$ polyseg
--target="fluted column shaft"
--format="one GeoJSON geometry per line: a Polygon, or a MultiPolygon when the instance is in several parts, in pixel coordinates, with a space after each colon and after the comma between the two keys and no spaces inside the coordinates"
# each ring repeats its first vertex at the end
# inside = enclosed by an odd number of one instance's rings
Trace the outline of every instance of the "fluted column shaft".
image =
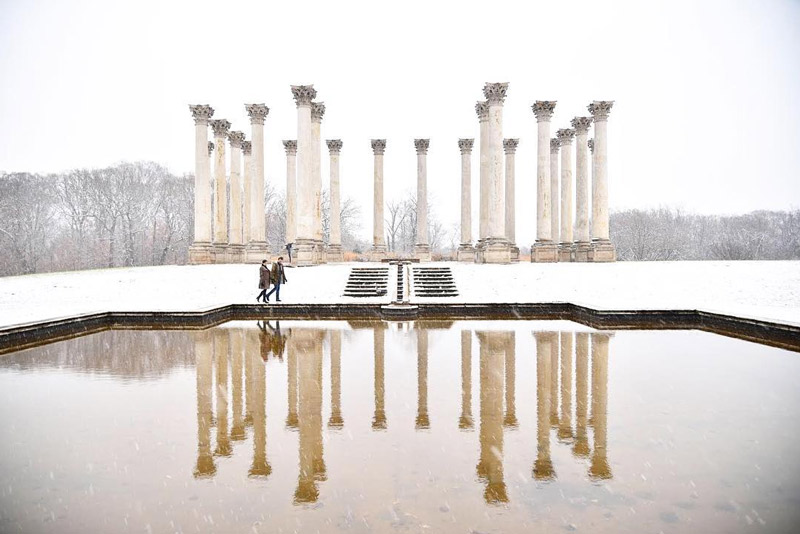
{"type": "Polygon", "coordinates": [[[339,162],[342,143],[340,140],[327,141],[330,152],[330,231],[329,244],[333,246],[341,246],[341,217],[340,194],[340,182],[339,173],[340,167],[339,162]]]}
{"type": "Polygon", "coordinates": [[[488,208],[488,237],[492,239],[506,240],[505,224],[505,198],[504,175],[503,146],[503,115],[502,98],[490,98],[489,103],[488,134],[488,191],[489,195],[488,208]]]}
{"type": "Polygon", "coordinates": [[[417,200],[416,204],[417,212],[417,233],[416,244],[424,245],[428,245],[427,189],[427,159],[428,139],[417,139],[415,142],[417,157],[417,200]]]}
{"type": "Polygon", "coordinates": [[[231,245],[243,245],[242,208],[241,161],[242,160],[241,145],[244,140],[244,134],[241,132],[229,132],[229,140],[231,148],[230,161],[230,230],[229,241],[231,245]]]}
{"type": "Polygon", "coordinates": [[[294,243],[297,235],[297,223],[296,219],[297,201],[297,191],[296,187],[297,181],[296,161],[297,157],[297,140],[284,140],[283,144],[285,148],[287,161],[286,188],[286,243],[294,243]]]}
{"type": "Polygon", "coordinates": [[[252,180],[250,196],[247,200],[250,204],[250,227],[249,234],[250,242],[258,245],[257,253],[265,251],[266,247],[265,216],[265,201],[264,197],[265,187],[265,180],[264,125],[265,119],[269,112],[269,108],[263,104],[250,104],[245,106],[250,116],[251,124],[252,170],[252,180]]]}
{"type": "Polygon", "coordinates": [[[592,184],[592,241],[609,241],[608,188],[607,143],[607,122],[609,113],[614,101],[595,101],[588,107],[594,118],[594,153],[595,171],[592,184]]]}
{"type": "Polygon", "coordinates": [[[516,243],[515,230],[515,153],[520,139],[505,139],[503,143],[505,154],[505,224],[505,236],[511,244],[516,243]]]}
{"type": "Polygon", "coordinates": [[[537,241],[551,241],[552,237],[551,232],[551,207],[550,170],[550,121],[552,114],[544,111],[537,115],[537,226],[536,237],[537,241]]]}
{"type": "Polygon", "coordinates": [[[373,254],[384,255],[386,250],[384,232],[384,198],[383,193],[384,155],[386,144],[386,139],[373,139],[371,143],[374,155],[374,189],[373,201],[374,205],[373,226],[373,254]]]}
{"type": "MultiPolygon", "coordinates": [[[[303,241],[310,244],[314,237],[314,202],[313,193],[314,189],[313,166],[313,136],[311,122],[311,101],[316,95],[316,91],[310,86],[293,86],[292,89],[297,106],[298,127],[297,142],[297,211],[296,215],[297,221],[296,237],[298,242],[303,241]]],[[[309,256],[308,263],[314,262],[309,256]]]]}
{"type": "Polygon", "coordinates": [[[227,199],[226,153],[226,139],[230,124],[227,120],[213,120],[211,123],[215,138],[214,193],[214,244],[224,246],[228,244],[227,199]]]}
{"type": "Polygon", "coordinates": [[[573,259],[572,254],[573,226],[573,178],[572,155],[572,143],[576,132],[572,129],[558,129],[557,136],[561,150],[560,155],[561,202],[562,206],[560,240],[560,261],[569,261],[573,259]]]}
{"type": "Polygon", "coordinates": [[[313,236],[315,241],[321,243],[323,239],[322,216],[322,189],[321,166],[321,123],[325,110],[324,103],[312,103],[311,123],[312,145],[312,167],[313,189],[313,236]]]}
{"type": "Polygon", "coordinates": [[[480,192],[479,199],[479,240],[484,240],[489,236],[488,225],[489,197],[489,174],[488,159],[489,150],[488,103],[484,101],[476,103],[476,111],[478,115],[479,123],[479,187],[480,192]]]}
{"type": "Polygon", "coordinates": [[[562,212],[558,200],[559,196],[559,191],[561,191],[561,204],[563,207],[564,199],[564,192],[563,188],[559,188],[560,175],[559,170],[559,151],[560,145],[557,138],[550,139],[550,172],[551,194],[553,201],[551,207],[551,238],[554,243],[560,242],[561,238],[561,226],[563,223],[562,212]]]}
{"type": "Polygon", "coordinates": [[[471,215],[471,156],[474,139],[459,139],[459,146],[461,153],[461,245],[472,245],[471,215]]]}
{"type": "Polygon", "coordinates": [[[211,192],[208,159],[208,122],[214,112],[210,106],[204,105],[190,106],[195,122],[195,192],[194,243],[210,244],[212,235],[211,192]]]}
{"type": "Polygon", "coordinates": [[[575,240],[577,247],[589,243],[589,203],[588,190],[589,186],[588,163],[588,147],[587,143],[588,131],[592,121],[591,117],[575,117],[571,123],[576,132],[576,189],[575,240]]]}
{"type": "Polygon", "coordinates": [[[242,143],[243,165],[243,200],[242,204],[243,214],[243,225],[242,227],[244,243],[249,243],[251,239],[252,211],[252,161],[252,144],[249,140],[242,143]]]}

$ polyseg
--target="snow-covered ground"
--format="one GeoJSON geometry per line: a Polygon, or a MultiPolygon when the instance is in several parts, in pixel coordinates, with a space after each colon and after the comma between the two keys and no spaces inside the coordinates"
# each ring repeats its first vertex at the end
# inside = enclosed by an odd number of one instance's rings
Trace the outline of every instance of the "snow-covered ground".
{"type": "MultiPolygon", "coordinates": [[[[459,297],[411,300],[419,302],[491,303],[571,302],[597,309],[616,310],[654,309],[697,309],[800,325],[800,262],[621,262],[610,264],[539,264],[485,265],[438,263],[452,267],[459,293],[459,297]]],[[[100,311],[195,311],[232,303],[256,303],[258,265],[205,265],[125,268],[44,274],[0,278],[0,327],[100,311]]],[[[351,263],[287,269],[288,284],[282,287],[281,295],[283,303],[389,303],[391,296],[376,298],[355,298],[342,296],[350,269],[372,264],[351,263]]]]}

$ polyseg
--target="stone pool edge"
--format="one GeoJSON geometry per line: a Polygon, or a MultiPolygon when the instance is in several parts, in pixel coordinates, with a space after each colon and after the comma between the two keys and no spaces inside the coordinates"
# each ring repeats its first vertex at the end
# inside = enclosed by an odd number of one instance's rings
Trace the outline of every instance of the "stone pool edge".
{"type": "Polygon", "coordinates": [[[190,312],[98,312],[4,327],[0,328],[0,355],[44,344],[110,329],[204,329],[232,320],[285,319],[413,320],[426,319],[456,320],[465,319],[508,320],[569,320],[597,329],[621,330],[634,329],[695,329],[800,352],[800,326],[752,318],[699,310],[600,310],[566,302],[547,303],[417,304],[400,310],[384,304],[312,304],[308,305],[292,304],[267,307],[255,304],[232,304],[190,312]]]}

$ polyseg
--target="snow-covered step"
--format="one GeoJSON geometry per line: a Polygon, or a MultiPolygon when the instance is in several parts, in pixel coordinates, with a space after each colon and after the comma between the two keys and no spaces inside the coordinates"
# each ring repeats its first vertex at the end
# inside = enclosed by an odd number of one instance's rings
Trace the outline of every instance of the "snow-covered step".
{"type": "Polygon", "coordinates": [[[414,295],[421,297],[454,297],[459,295],[457,289],[450,267],[412,267],[412,276],[414,291],[414,295]]]}
{"type": "Polygon", "coordinates": [[[344,292],[344,296],[361,297],[383,296],[387,294],[388,276],[388,267],[374,268],[357,267],[351,269],[344,292]]]}

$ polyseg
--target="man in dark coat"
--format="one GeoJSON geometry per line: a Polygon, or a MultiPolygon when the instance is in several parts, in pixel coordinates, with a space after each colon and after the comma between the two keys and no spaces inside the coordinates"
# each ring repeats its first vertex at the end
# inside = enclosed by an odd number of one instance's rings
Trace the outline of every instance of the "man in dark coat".
{"type": "Polygon", "coordinates": [[[276,301],[280,303],[280,286],[285,283],[287,283],[283,263],[283,258],[281,255],[276,262],[272,266],[270,281],[274,286],[272,290],[265,295],[265,302],[268,302],[270,296],[274,291],[276,294],[276,301]]]}
{"type": "Polygon", "coordinates": [[[259,284],[258,288],[262,290],[257,297],[256,300],[259,301],[263,298],[263,302],[266,303],[268,299],[267,298],[267,290],[269,289],[270,281],[270,276],[271,274],[268,266],[267,265],[267,260],[262,260],[262,262],[259,271],[259,284]]]}

